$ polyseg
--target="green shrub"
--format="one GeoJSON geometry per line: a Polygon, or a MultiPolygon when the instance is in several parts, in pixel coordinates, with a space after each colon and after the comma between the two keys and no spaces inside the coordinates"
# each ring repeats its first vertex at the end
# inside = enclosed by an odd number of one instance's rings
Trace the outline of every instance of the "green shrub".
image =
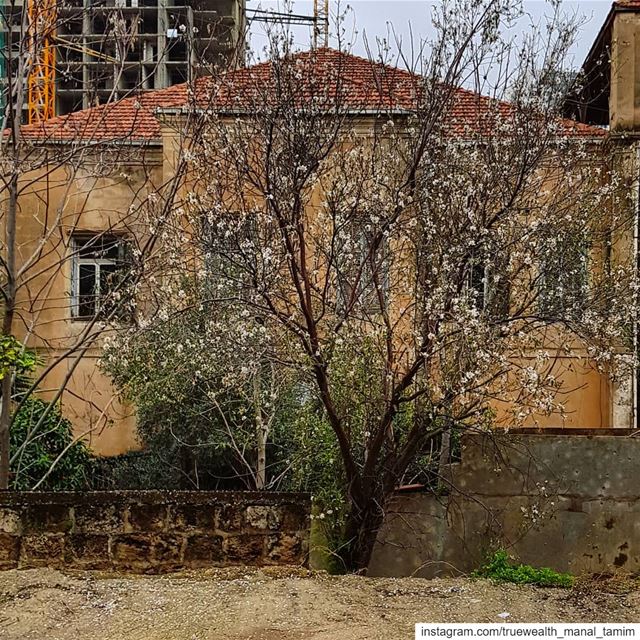
{"type": "Polygon", "coordinates": [[[91,490],[174,490],[184,488],[183,475],[180,469],[174,466],[156,450],[150,451],[134,451],[114,456],[96,458],[94,466],[91,490]]]}
{"type": "Polygon", "coordinates": [[[80,490],[88,487],[94,460],[86,445],[82,441],[74,442],[71,423],[62,416],[59,406],[50,404],[33,395],[26,396],[32,384],[31,376],[41,361],[34,350],[28,349],[11,335],[0,335],[0,380],[12,375],[12,398],[20,402],[18,411],[12,418],[10,433],[10,487],[15,490],[32,490],[43,480],[38,488],[44,490],[80,490]]]}
{"type": "Polygon", "coordinates": [[[18,377],[22,376],[33,371],[38,362],[37,357],[34,351],[27,349],[14,337],[9,335],[0,334],[0,381],[10,372],[15,372],[18,377]]]}
{"type": "Polygon", "coordinates": [[[81,490],[87,488],[93,465],[93,457],[83,441],[73,442],[72,425],[61,413],[58,405],[51,406],[46,402],[36,397],[29,397],[22,405],[18,412],[14,417],[10,433],[11,456],[13,460],[11,464],[11,488],[15,490],[32,490],[55,462],[55,467],[39,487],[40,490],[62,491],[67,490],[81,490]],[[56,461],[66,447],[66,452],[56,461]]]}
{"type": "Polygon", "coordinates": [[[554,587],[569,588],[573,585],[574,577],[565,573],[560,573],[548,568],[537,568],[527,565],[512,563],[507,552],[501,549],[495,552],[487,564],[475,572],[472,576],[487,578],[500,582],[507,582],[517,584],[532,584],[542,587],[554,587]]]}

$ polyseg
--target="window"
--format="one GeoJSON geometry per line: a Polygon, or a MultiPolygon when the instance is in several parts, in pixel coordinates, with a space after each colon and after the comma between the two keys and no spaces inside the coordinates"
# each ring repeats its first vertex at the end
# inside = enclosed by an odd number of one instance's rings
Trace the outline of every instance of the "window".
{"type": "Polygon", "coordinates": [[[584,237],[565,237],[558,243],[554,243],[553,250],[547,249],[541,263],[539,298],[539,308],[541,315],[549,319],[568,320],[575,320],[581,315],[587,295],[588,281],[587,268],[588,246],[584,237]]]}
{"type": "Polygon", "coordinates": [[[466,274],[466,287],[467,293],[471,299],[471,304],[479,310],[484,310],[489,297],[488,292],[489,286],[490,270],[488,266],[485,262],[476,258],[472,258],[468,266],[466,274]]]}
{"type": "Polygon", "coordinates": [[[217,215],[214,221],[209,220],[206,215],[202,216],[198,237],[205,254],[204,265],[206,270],[208,286],[212,287],[211,294],[215,297],[221,294],[223,286],[230,296],[255,290],[255,279],[267,277],[266,270],[270,268],[267,261],[262,260],[261,241],[255,215],[243,213],[239,211],[231,211],[221,215],[217,215]]]}
{"type": "Polygon", "coordinates": [[[343,260],[337,265],[338,287],[338,308],[344,312],[350,304],[354,315],[360,314],[363,319],[368,319],[381,313],[386,307],[388,303],[390,283],[390,262],[391,258],[386,240],[383,239],[378,247],[374,247],[375,231],[355,225],[345,245],[345,253],[351,255],[349,259],[343,260]]]}
{"type": "Polygon", "coordinates": [[[490,262],[483,257],[482,252],[472,255],[467,267],[465,288],[471,303],[475,308],[485,313],[490,317],[496,320],[505,320],[509,313],[510,288],[505,266],[506,259],[494,256],[490,262]]]}
{"type": "Polygon", "coordinates": [[[74,236],[72,240],[73,261],[72,266],[72,315],[77,318],[92,318],[96,316],[106,316],[113,308],[117,291],[121,289],[130,265],[127,255],[127,244],[123,237],[111,234],[80,234],[74,236]]]}

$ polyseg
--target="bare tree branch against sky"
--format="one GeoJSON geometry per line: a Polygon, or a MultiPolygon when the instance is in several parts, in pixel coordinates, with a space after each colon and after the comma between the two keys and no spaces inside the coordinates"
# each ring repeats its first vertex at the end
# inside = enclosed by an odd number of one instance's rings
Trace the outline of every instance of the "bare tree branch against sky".
{"type": "MultiPolygon", "coordinates": [[[[350,2],[331,0],[332,16],[338,12],[345,13],[343,47],[348,43],[352,45],[354,53],[366,55],[367,43],[373,52],[377,49],[377,41],[383,39],[393,39],[393,32],[407,45],[411,37],[416,42],[429,37],[432,31],[430,15],[434,0],[355,0],[350,2]]],[[[562,5],[567,13],[578,15],[583,23],[580,35],[572,49],[568,62],[571,66],[579,69],[611,7],[612,0],[563,0],[562,5]]],[[[524,0],[524,9],[534,22],[544,21],[544,17],[552,12],[551,2],[547,0],[524,0]]],[[[256,23],[251,28],[251,46],[259,55],[267,41],[262,24],[256,23]]],[[[248,9],[283,10],[286,4],[285,0],[248,0],[248,9]]],[[[295,43],[299,48],[306,48],[311,41],[310,28],[298,26],[293,28],[295,43]]],[[[313,0],[295,0],[292,8],[297,14],[313,15],[313,0]]],[[[337,46],[335,17],[332,23],[330,45],[337,46]]]]}

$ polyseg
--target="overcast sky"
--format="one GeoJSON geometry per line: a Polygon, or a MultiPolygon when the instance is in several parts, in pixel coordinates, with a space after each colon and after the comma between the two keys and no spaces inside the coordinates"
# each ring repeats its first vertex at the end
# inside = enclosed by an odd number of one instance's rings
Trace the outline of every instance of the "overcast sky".
{"type": "MultiPolygon", "coordinates": [[[[433,1],[425,0],[354,0],[348,3],[342,0],[339,7],[343,10],[349,7],[345,24],[346,40],[353,43],[352,49],[354,53],[366,54],[365,38],[371,43],[375,43],[377,38],[387,38],[389,31],[389,25],[393,24],[393,30],[407,42],[411,33],[416,41],[430,36],[430,11],[433,1]]],[[[566,11],[575,12],[586,21],[571,54],[570,66],[580,67],[609,11],[613,0],[565,0],[563,4],[566,11]]],[[[525,7],[532,19],[538,21],[551,12],[547,0],[524,0],[525,7]]],[[[247,0],[248,9],[258,8],[273,10],[283,9],[284,4],[283,0],[247,0]]],[[[252,29],[251,38],[252,48],[258,52],[266,43],[263,26],[254,22],[252,29]]],[[[306,15],[313,15],[313,0],[295,0],[293,7],[295,13],[306,15]]],[[[310,35],[309,28],[297,28],[294,32],[296,44],[301,48],[308,48],[310,35]]],[[[330,3],[334,14],[339,3],[332,0],[330,3]]]]}

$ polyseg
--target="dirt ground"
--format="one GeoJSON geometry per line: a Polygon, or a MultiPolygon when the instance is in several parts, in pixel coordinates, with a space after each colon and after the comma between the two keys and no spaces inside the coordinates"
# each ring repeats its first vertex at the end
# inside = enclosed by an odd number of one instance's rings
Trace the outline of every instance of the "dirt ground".
{"type": "Polygon", "coordinates": [[[582,622],[640,622],[640,591],[621,581],[584,584],[570,590],[501,585],[482,580],[456,579],[379,579],[350,576],[337,577],[300,570],[211,570],[160,576],[113,576],[87,573],[67,575],[50,569],[0,572],[0,637],[4,640],[135,640],[373,640],[406,640],[413,637],[414,622],[582,622]]]}

